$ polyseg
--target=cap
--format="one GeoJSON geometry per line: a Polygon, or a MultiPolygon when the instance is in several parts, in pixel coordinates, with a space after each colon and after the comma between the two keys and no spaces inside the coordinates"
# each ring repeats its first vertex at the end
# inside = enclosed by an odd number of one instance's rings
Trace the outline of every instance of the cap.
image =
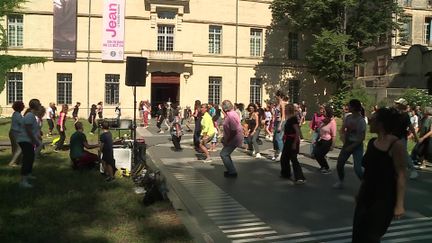
{"type": "Polygon", "coordinates": [[[407,99],[406,101],[404,98],[399,98],[398,100],[394,100],[394,103],[399,104],[406,105],[404,106],[408,105],[407,99]]]}

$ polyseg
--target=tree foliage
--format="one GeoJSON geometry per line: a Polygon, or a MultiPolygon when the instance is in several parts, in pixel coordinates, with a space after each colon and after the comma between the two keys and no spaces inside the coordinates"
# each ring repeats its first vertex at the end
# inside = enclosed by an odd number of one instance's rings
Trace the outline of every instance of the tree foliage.
{"type": "Polygon", "coordinates": [[[425,90],[413,89],[408,89],[403,93],[402,98],[406,99],[408,103],[411,107],[419,106],[423,107],[428,106],[432,106],[432,96],[427,94],[429,93],[425,90]]]}
{"type": "Polygon", "coordinates": [[[393,30],[401,28],[402,10],[394,0],[274,0],[271,6],[274,22],[289,24],[299,31],[306,30],[314,35],[313,45],[310,47],[307,60],[313,72],[327,81],[337,84],[339,88],[343,88],[344,81],[352,77],[354,65],[361,62],[361,50],[366,47],[374,45],[378,45],[390,39],[393,30]],[[331,47],[336,50],[331,52],[331,47]]]}
{"type": "Polygon", "coordinates": [[[342,89],[336,92],[331,98],[328,103],[334,110],[334,112],[337,117],[341,117],[342,113],[342,109],[344,105],[348,104],[348,102],[352,99],[359,99],[362,104],[362,105],[366,111],[374,105],[375,105],[376,101],[376,100],[371,97],[368,93],[365,88],[361,87],[355,87],[349,89],[347,88],[343,90],[342,89]]]}
{"type": "MultiPolygon", "coordinates": [[[[29,65],[37,63],[44,63],[47,59],[42,57],[20,56],[15,56],[3,54],[4,55],[0,55],[0,93],[2,92],[5,86],[5,80],[7,72],[14,69],[21,69],[25,65],[29,65]]],[[[26,0],[0,0],[0,21],[4,23],[4,17],[10,14],[14,13],[21,8],[22,4],[28,1],[26,0]]],[[[8,43],[7,32],[5,27],[0,24],[0,51],[7,52],[8,43]]]]}

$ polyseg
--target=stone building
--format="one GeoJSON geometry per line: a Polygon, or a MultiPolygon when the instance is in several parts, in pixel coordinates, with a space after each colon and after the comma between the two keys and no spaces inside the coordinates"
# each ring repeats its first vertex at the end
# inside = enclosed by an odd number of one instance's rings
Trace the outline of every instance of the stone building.
{"type": "Polygon", "coordinates": [[[8,53],[12,55],[26,55],[47,57],[49,62],[24,67],[8,74],[6,87],[0,95],[0,104],[5,114],[10,114],[10,104],[17,99],[27,102],[32,98],[39,98],[45,106],[50,102],[73,104],[81,102],[82,111],[80,116],[87,116],[88,107],[100,101],[104,102],[106,117],[114,116],[114,107],[120,101],[124,116],[132,115],[133,99],[133,89],[125,85],[126,56],[148,57],[146,87],[137,87],[137,100],[149,100],[154,105],[169,100],[182,106],[193,105],[196,98],[204,102],[219,103],[225,98],[237,102],[265,102],[279,86],[288,93],[292,102],[304,102],[311,104],[323,101],[331,91],[327,84],[317,81],[308,73],[303,61],[308,36],[283,29],[270,31],[271,13],[269,0],[150,0],[84,0],[48,1],[30,0],[17,13],[7,16],[2,24],[8,29],[9,46],[8,53]],[[67,8],[73,9],[66,14],[61,12],[67,8]],[[109,39],[115,36],[119,39],[109,39]]]}
{"type": "Polygon", "coordinates": [[[375,97],[377,101],[384,99],[393,99],[399,96],[408,88],[426,89],[428,78],[424,76],[432,70],[428,66],[430,53],[428,51],[432,45],[432,1],[428,0],[399,0],[399,4],[403,7],[405,16],[407,20],[403,27],[402,31],[395,32],[393,37],[386,40],[379,46],[367,48],[364,52],[365,63],[356,68],[357,83],[367,89],[371,95],[375,97]]]}

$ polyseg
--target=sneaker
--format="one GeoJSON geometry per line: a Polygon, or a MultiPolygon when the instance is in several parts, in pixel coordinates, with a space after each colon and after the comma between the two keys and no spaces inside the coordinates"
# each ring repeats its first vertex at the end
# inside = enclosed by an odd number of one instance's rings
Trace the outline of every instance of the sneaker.
{"type": "Polygon", "coordinates": [[[296,185],[304,185],[306,182],[306,180],[305,180],[299,179],[301,180],[297,180],[293,183],[296,185]]]}
{"type": "Polygon", "coordinates": [[[29,188],[27,189],[33,188],[33,185],[32,185],[26,181],[24,180],[20,182],[19,185],[21,188],[29,188]]]}
{"type": "Polygon", "coordinates": [[[158,133],[163,134],[165,132],[162,130],[158,133]]]}
{"type": "Polygon", "coordinates": [[[277,162],[281,160],[281,153],[280,153],[275,160],[277,162]]]}
{"type": "MultiPolygon", "coordinates": [[[[417,179],[419,175],[417,171],[414,169],[413,168],[410,172],[409,178],[412,179],[417,179]]],[[[420,167],[421,169],[421,166],[420,167]]]]}
{"type": "Polygon", "coordinates": [[[226,170],[224,173],[224,177],[229,178],[237,178],[238,174],[236,173],[228,173],[226,170]]]}
{"type": "MultiPolygon", "coordinates": [[[[419,167],[419,169],[425,169],[428,167],[424,164],[421,164],[419,167]]],[[[412,173],[414,170],[411,172],[412,173]]]]}
{"type": "Polygon", "coordinates": [[[335,189],[343,189],[344,187],[343,182],[338,181],[338,182],[335,183],[332,187],[335,189]]]}
{"type": "Polygon", "coordinates": [[[61,152],[57,149],[52,150],[57,153],[61,152]]]}
{"type": "Polygon", "coordinates": [[[257,155],[256,154],[255,150],[253,150],[252,155],[253,156],[257,155]]]}
{"type": "Polygon", "coordinates": [[[211,163],[212,161],[212,159],[210,158],[206,158],[206,159],[202,161],[205,163],[211,163]]]}
{"type": "Polygon", "coordinates": [[[94,133],[93,132],[89,132],[90,135],[94,135],[94,133]]]}
{"type": "Polygon", "coordinates": [[[259,158],[257,159],[262,158],[262,155],[260,153],[256,153],[255,158],[259,158]]]}
{"type": "Polygon", "coordinates": [[[332,172],[330,171],[332,170],[323,168],[322,170],[321,168],[321,173],[324,174],[329,174],[332,172]]]}
{"type": "Polygon", "coordinates": [[[10,162],[8,165],[11,167],[17,167],[18,165],[18,164],[14,162],[10,162]]]}

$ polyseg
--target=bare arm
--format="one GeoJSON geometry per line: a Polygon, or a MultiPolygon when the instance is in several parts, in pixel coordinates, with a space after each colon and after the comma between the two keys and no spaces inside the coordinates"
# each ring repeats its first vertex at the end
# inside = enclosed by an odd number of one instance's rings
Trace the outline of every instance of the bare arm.
{"type": "Polygon", "coordinates": [[[414,137],[414,141],[417,142],[419,141],[416,133],[415,129],[411,123],[410,122],[409,129],[413,135],[414,137]]]}
{"type": "Polygon", "coordinates": [[[91,145],[87,143],[89,142],[85,141],[83,144],[85,148],[90,149],[96,148],[99,147],[99,144],[91,145]]]}
{"type": "Polygon", "coordinates": [[[394,215],[397,219],[401,217],[405,212],[404,206],[404,202],[406,186],[406,157],[404,147],[400,140],[393,145],[392,151],[391,151],[395,169],[397,174],[396,194],[396,203],[394,211],[394,215]]]}
{"type": "Polygon", "coordinates": [[[258,116],[255,112],[254,114],[255,118],[254,117],[256,125],[253,130],[251,135],[253,135],[255,133],[259,126],[259,121],[258,116]]]}

